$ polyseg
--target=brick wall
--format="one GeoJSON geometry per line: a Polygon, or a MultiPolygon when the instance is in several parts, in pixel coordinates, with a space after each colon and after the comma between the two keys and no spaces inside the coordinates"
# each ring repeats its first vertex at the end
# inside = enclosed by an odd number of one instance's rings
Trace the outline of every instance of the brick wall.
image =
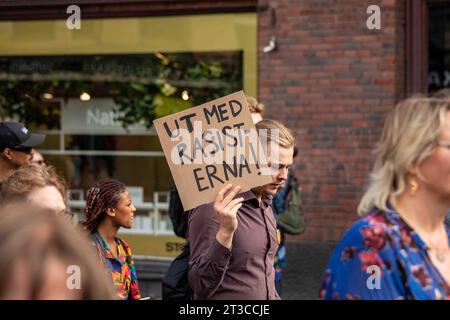
{"type": "Polygon", "coordinates": [[[357,219],[356,207],[366,185],[373,158],[371,151],[379,136],[385,115],[405,93],[404,73],[404,33],[405,5],[404,0],[280,0],[259,2],[276,8],[276,25],[272,24],[270,10],[259,11],[259,98],[268,108],[267,116],[281,121],[294,131],[300,152],[295,162],[296,170],[303,192],[304,209],[309,224],[305,233],[294,240],[338,241],[345,230],[357,219]],[[367,15],[366,10],[371,3],[381,7],[381,30],[369,30],[366,26],[367,15]],[[268,54],[261,52],[273,34],[277,37],[278,49],[268,54]]]}

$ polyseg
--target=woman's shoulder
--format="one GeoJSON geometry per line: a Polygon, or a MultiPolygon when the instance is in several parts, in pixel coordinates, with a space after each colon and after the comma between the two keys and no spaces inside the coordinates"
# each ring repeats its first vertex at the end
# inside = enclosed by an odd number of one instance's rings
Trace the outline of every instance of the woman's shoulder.
{"type": "Polygon", "coordinates": [[[380,251],[386,246],[388,241],[392,238],[392,233],[395,223],[390,216],[389,212],[377,209],[373,209],[354,223],[345,233],[338,246],[340,248],[351,246],[355,248],[367,249],[371,249],[375,251],[380,251]]]}
{"type": "Polygon", "coordinates": [[[336,247],[330,259],[325,273],[324,280],[320,293],[320,297],[324,299],[351,299],[355,298],[364,299],[392,299],[402,296],[397,291],[390,287],[392,280],[385,280],[382,290],[372,290],[369,285],[373,285],[372,279],[375,274],[381,274],[380,281],[392,275],[391,269],[396,267],[396,263],[395,259],[396,253],[396,247],[392,242],[392,235],[396,227],[394,217],[389,212],[377,209],[373,209],[354,223],[346,232],[341,240],[336,247]]]}

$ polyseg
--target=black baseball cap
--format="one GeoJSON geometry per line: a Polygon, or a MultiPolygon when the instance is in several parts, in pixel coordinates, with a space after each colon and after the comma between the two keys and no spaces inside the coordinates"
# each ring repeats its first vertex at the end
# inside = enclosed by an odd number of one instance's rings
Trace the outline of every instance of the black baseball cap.
{"type": "Polygon", "coordinates": [[[42,134],[38,134],[32,133],[22,124],[17,122],[0,122],[0,149],[1,151],[7,148],[32,148],[41,144],[42,144],[45,139],[46,135],[42,134]]]}

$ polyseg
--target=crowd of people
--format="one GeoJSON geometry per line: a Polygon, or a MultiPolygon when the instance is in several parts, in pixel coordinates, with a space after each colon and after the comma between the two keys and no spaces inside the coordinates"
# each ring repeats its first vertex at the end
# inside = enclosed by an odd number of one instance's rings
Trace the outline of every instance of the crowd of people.
{"type": "MultiPolygon", "coordinates": [[[[350,227],[336,246],[327,266],[319,295],[320,299],[450,299],[450,229],[445,220],[450,210],[450,99],[445,96],[412,97],[398,103],[386,118],[381,136],[375,150],[375,160],[369,183],[357,209],[361,218],[350,227]]],[[[98,180],[87,192],[85,212],[86,220],[78,224],[73,222],[67,199],[67,184],[35,149],[45,140],[45,136],[32,133],[22,124],[15,122],[1,122],[0,127],[0,283],[0,299],[141,299],[136,271],[130,246],[118,236],[119,228],[132,228],[136,209],[125,184],[113,179],[98,180]]],[[[271,183],[242,192],[240,186],[228,184],[220,190],[214,202],[202,205],[187,212],[187,239],[190,248],[188,278],[194,299],[240,299],[251,300],[280,299],[285,250],[277,221],[286,209],[286,189],[295,177],[290,170],[297,152],[294,138],[289,129],[279,122],[263,118],[263,106],[249,97],[249,105],[256,128],[268,132],[269,144],[266,155],[271,166],[271,183]],[[278,146],[278,153],[272,152],[274,146],[278,146]]]]}
{"type": "Polygon", "coordinates": [[[47,166],[42,156],[34,149],[44,141],[45,136],[32,133],[22,124],[14,122],[2,122],[0,126],[0,147],[2,151],[0,161],[0,253],[2,257],[0,264],[0,299],[131,299],[141,299],[133,259],[129,245],[116,234],[121,227],[132,228],[135,209],[128,191],[123,183],[113,179],[100,180],[87,191],[86,220],[80,224],[75,223],[67,202],[68,186],[53,166],[47,166]]]}

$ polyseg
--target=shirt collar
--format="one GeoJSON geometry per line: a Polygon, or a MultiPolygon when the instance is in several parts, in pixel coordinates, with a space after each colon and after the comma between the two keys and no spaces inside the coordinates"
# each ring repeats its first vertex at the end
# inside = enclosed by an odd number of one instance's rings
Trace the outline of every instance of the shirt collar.
{"type": "MultiPolygon", "coordinates": [[[[94,234],[97,240],[100,244],[102,249],[103,249],[105,257],[110,259],[114,259],[116,258],[113,254],[111,250],[106,242],[100,234],[96,231],[95,230],[94,234]]],[[[118,245],[118,250],[120,256],[120,252],[119,247],[118,245]]],[[[116,237],[116,241],[117,243],[117,239],[116,237]]]]}
{"type": "Polygon", "coordinates": [[[399,226],[401,230],[399,231],[404,232],[402,231],[409,233],[410,236],[422,250],[426,251],[428,250],[428,246],[426,244],[418,234],[401,216],[389,202],[387,205],[388,210],[387,214],[390,218],[392,220],[399,226]]]}
{"type": "MultiPolygon", "coordinates": [[[[254,207],[259,208],[259,202],[254,194],[251,190],[244,192],[237,195],[236,198],[238,197],[242,197],[244,198],[244,202],[249,202],[254,207]]],[[[263,195],[262,198],[262,208],[265,209],[271,205],[273,196],[269,195],[263,195]]]]}

